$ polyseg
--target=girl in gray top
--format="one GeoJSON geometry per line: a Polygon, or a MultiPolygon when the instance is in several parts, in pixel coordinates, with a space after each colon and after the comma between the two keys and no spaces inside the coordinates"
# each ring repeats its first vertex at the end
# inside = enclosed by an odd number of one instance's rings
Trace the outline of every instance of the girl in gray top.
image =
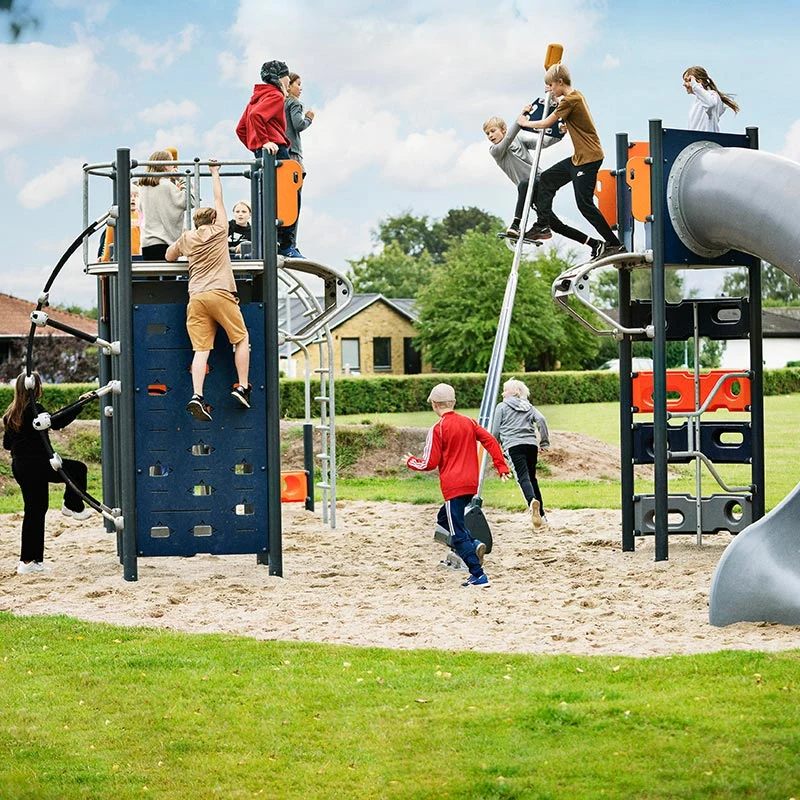
{"type": "MultiPolygon", "coordinates": [[[[315,114],[311,109],[305,110],[299,99],[302,89],[302,84],[300,75],[289,71],[289,83],[285,103],[286,133],[290,143],[289,147],[290,157],[298,162],[303,170],[303,180],[306,174],[303,163],[303,154],[300,134],[312,124],[315,114]]],[[[303,257],[296,246],[297,230],[301,200],[302,188],[298,190],[298,220],[286,230],[290,238],[290,245],[297,257],[303,257]]]]}
{"type": "Polygon", "coordinates": [[[536,476],[539,447],[544,451],[549,447],[549,433],[545,418],[529,401],[530,390],[522,381],[513,378],[505,382],[503,389],[503,400],[495,409],[491,433],[498,439],[513,464],[517,480],[530,510],[533,527],[538,529],[546,519],[540,488],[536,476]],[[539,435],[537,439],[537,427],[539,435]]]}

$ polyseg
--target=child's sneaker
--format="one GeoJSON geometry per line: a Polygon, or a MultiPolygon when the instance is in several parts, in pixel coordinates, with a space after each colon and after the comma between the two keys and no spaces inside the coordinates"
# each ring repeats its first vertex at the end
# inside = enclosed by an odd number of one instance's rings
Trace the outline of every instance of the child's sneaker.
{"type": "Polygon", "coordinates": [[[506,231],[506,236],[510,238],[517,239],[519,238],[520,232],[519,226],[517,222],[512,222],[509,226],[506,231]]]}
{"type": "Polygon", "coordinates": [[[198,421],[212,421],[212,418],[202,396],[200,395],[194,394],[185,409],[198,421]]]}
{"type": "Polygon", "coordinates": [[[603,251],[605,243],[603,241],[591,238],[585,243],[590,246],[591,250],[591,260],[595,260],[600,257],[600,256],[603,251]]]}
{"type": "Polygon", "coordinates": [[[231,396],[238,400],[238,402],[246,408],[250,408],[250,397],[252,386],[250,383],[245,389],[240,383],[235,383],[231,392],[231,396]]]}
{"type": "Polygon", "coordinates": [[[483,565],[486,552],[486,544],[478,540],[475,540],[475,545],[476,555],[478,559],[481,566],[483,565]]]}
{"type": "Polygon", "coordinates": [[[75,511],[70,509],[64,505],[62,505],[61,512],[63,516],[70,517],[76,520],[81,521],[85,520],[91,517],[94,512],[92,508],[87,506],[82,511],[75,511]]]}
{"type": "Polygon", "coordinates": [[[45,572],[46,570],[42,563],[33,561],[26,563],[24,561],[20,561],[17,570],[17,574],[37,574],[45,572]]]}
{"type": "Polygon", "coordinates": [[[470,578],[461,584],[464,587],[473,586],[486,587],[489,585],[488,576],[484,573],[479,576],[470,575],[470,578]]]}
{"type": "Polygon", "coordinates": [[[531,241],[543,240],[552,238],[552,232],[549,227],[535,224],[524,234],[524,239],[531,241]]]}
{"type": "Polygon", "coordinates": [[[538,530],[542,525],[542,517],[540,511],[540,505],[538,499],[532,499],[530,506],[530,511],[533,528],[538,530]]]}
{"type": "Polygon", "coordinates": [[[550,524],[546,514],[541,514],[541,522],[543,526],[547,526],[550,524]]]}
{"type": "Polygon", "coordinates": [[[617,244],[606,242],[600,242],[598,248],[592,247],[592,261],[597,260],[618,254],[627,252],[625,247],[621,244],[617,244]]]}

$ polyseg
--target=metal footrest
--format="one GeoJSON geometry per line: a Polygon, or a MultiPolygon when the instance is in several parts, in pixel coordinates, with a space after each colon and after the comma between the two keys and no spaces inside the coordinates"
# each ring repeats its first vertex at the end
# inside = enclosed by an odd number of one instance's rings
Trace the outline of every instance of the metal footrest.
{"type": "MultiPolygon", "coordinates": [[[[752,497],[746,494],[715,494],[701,499],[701,534],[715,534],[721,531],[737,534],[752,523],[752,497]]],[[[688,494],[668,495],[668,534],[691,534],[697,532],[697,513],[696,498],[688,494]]],[[[633,497],[635,535],[653,535],[655,531],[655,495],[637,495],[633,497]]]]}

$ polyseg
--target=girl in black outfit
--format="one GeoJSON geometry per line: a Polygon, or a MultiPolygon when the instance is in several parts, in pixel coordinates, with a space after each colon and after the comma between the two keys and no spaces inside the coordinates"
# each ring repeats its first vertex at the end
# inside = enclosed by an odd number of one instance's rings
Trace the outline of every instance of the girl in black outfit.
{"type": "MultiPolygon", "coordinates": [[[[39,573],[46,569],[42,566],[44,545],[45,516],[49,506],[49,483],[64,483],[62,476],[52,468],[41,433],[33,428],[33,418],[45,410],[37,401],[35,414],[31,407],[28,391],[25,387],[25,373],[21,373],[16,380],[14,397],[3,418],[4,428],[3,447],[12,453],[12,473],[21,489],[24,502],[24,516],[22,525],[20,562],[17,571],[21,574],[39,573]]],[[[88,518],[93,510],[85,507],[81,496],[67,484],[65,489],[62,514],[81,520],[88,518]]],[[[85,492],[87,485],[87,466],[78,460],[63,459],[62,468],[78,489],[85,492]]],[[[66,427],[78,415],[80,407],[51,421],[51,427],[56,430],[66,427]]],[[[42,389],[40,377],[34,371],[36,400],[42,396],[42,389]]]]}
{"type": "Polygon", "coordinates": [[[232,256],[242,256],[242,242],[252,242],[251,223],[250,225],[251,211],[249,204],[244,201],[239,201],[233,208],[234,219],[229,220],[228,233],[228,241],[229,251],[232,256]]]}

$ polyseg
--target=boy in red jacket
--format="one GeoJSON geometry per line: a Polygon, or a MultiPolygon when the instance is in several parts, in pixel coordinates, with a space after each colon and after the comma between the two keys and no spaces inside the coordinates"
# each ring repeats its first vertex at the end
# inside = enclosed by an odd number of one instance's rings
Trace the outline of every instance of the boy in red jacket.
{"type": "MultiPolygon", "coordinates": [[[[290,142],[286,133],[285,100],[289,83],[289,69],[283,61],[274,60],[263,63],[261,70],[262,84],[257,84],[236,128],[237,137],[258,159],[265,152],[286,160],[290,158],[289,148],[290,142]]],[[[279,254],[288,257],[303,257],[292,244],[292,226],[277,228],[279,254]]]]}
{"type": "Polygon", "coordinates": [[[470,418],[454,412],[456,399],[454,387],[440,382],[433,389],[427,399],[440,419],[429,431],[423,456],[419,459],[409,453],[405,457],[407,467],[417,471],[428,471],[439,468],[440,485],[445,502],[438,512],[437,522],[452,534],[451,545],[470,570],[471,576],[461,586],[488,586],[488,579],[481,565],[485,545],[473,539],[464,522],[464,511],[478,490],[479,466],[475,441],[480,442],[489,453],[502,480],[508,480],[509,471],[497,442],[491,434],[470,418]]]}

